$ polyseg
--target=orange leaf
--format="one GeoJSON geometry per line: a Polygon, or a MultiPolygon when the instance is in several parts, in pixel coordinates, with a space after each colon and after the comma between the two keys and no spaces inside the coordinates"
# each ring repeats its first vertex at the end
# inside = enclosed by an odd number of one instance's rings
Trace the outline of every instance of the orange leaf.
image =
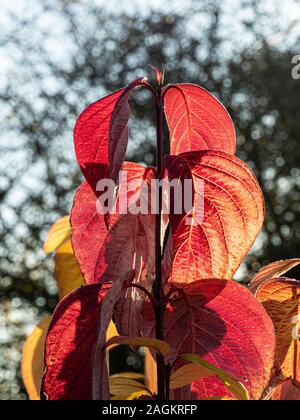
{"type": "Polygon", "coordinates": [[[291,381],[290,380],[277,387],[272,395],[272,400],[300,400],[300,383],[299,386],[298,386],[291,381]]]}
{"type": "Polygon", "coordinates": [[[226,153],[216,151],[189,152],[178,156],[166,156],[166,164],[170,181],[179,178],[182,182],[192,179],[194,200],[190,209],[186,209],[182,214],[174,214],[170,216],[171,228],[173,240],[174,258],[171,277],[172,283],[183,284],[190,283],[205,278],[216,278],[231,279],[253,244],[262,226],[264,218],[264,202],[261,190],[253,173],[247,165],[239,159],[226,153]]]}
{"type": "Polygon", "coordinates": [[[53,224],[48,233],[48,236],[44,244],[44,251],[47,253],[51,253],[56,250],[60,246],[71,237],[71,229],[70,225],[69,216],[65,216],[61,218],[57,221],[57,222],[53,224]]]}
{"type": "Polygon", "coordinates": [[[234,126],[228,112],[218,100],[206,90],[199,86],[191,84],[176,84],[165,87],[164,94],[164,108],[170,132],[171,146],[171,154],[177,155],[184,152],[204,150],[218,150],[234,154],[236,147],[236,140],[234,126]]]}
{"type": "Polygon", "coordinates": [[[110,117],[109,130],[108,153],[109,162],[108,171],[109,177],[117,183],[120,169],[121,170],[126,153],[128,141],[128,121],[130,117],[131,111],[129,103],[133,89],[142,86],[145,82],[146,78],[141,78],[134,81],[128,85],[124,92],[120,97],[110,117]]]}
{"type": "Polygon", "coordinates": [[[275,362],[276,376],[282,377],[286,379],[292,378],[300,382],[300,348],[299,333],[300,311],[300,282],[296,280],[292,280],[285,278],[265,280],[257,290],[256,295],[257,300],[262,303],[273,322],[275,328],[276,338],[276,351],[275,362]]]}
{"type": "Polygon", "coordinates": [[[286,260],[282,260],[274,262],[262,268],[254,277],[251,281],[249,287],[252,292],[255,293],[260,284],[266,280],[273,278],[279,278],[293,268],[300,264],[300,259],[290,259],[286,260]]]}
{"type": "Polygon", "coordinates": [[[46,336],[49,326],[51,320],[51,316],[47,316],[40,321],[26,341],[23,348],[21,368],[23,381],[30,400],[40,400],[40,391],[41,383],[44,367],[44,347],[46,336]]]}

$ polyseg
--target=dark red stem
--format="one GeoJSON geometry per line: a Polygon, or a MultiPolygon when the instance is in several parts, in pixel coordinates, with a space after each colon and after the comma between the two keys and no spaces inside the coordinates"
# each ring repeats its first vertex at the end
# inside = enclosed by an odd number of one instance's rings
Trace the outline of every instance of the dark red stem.
{"type": "MultiPolygon", "coordinates": [[[[156,272],[156,278],[153,284],[152,292],[155,301],[156,339],[164,340],[164,318],[165,302],[163,290],[162,273],[162,258],[161,235],[162,196],[162,191],[161,180],[163,164],[163,150],[162,127],[163,110],[161,96],[161,88],[160,84],[157,84],[155,107],[156,107],[156,118],[157,140],[157,157],[156,161],[157,173],[157,178],[159,182],[158,189],[158,209],[156,217],[155,230],[155,250],[156,272]]],[[[161,355],[157,355],[157,370],[158,392],[158,400],[166,400],[166,369],[163,357],[161,355]]]]}

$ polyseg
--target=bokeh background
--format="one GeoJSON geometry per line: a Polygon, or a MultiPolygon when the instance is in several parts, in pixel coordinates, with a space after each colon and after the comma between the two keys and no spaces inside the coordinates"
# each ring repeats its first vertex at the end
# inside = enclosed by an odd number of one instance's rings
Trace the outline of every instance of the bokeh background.
{"type": "MultiPolygon", "coordinates": [[[[230,111],[237,129],[238,155],[250,165],[257,175],[264,192],[266,201],[266,218],[264,230],[237,275],[237,280],[245,282],[265,263],[278,259],[300,257],[300,81],[292,78],[292,57],[300,52],[300,5],[298,0],[275,1],[233,0],[183,0],[179,1],[115,0],[106,1],[88,0],[15,0],[11,2],[1,0],[0,29],[0,305],[0,399],[26,399],[26,394],[19,376],[22,341],[42,316],[52,312],[57,302],[57,292],[53,274],[53,258],[43,252],[42,245],[51,224],[70,211],[74,192],[82,180],[73,151],[72,132],[76,117],[87,104],[149,72],[149,64],[166,66],[168,82],[193,82],[201,85],[216,95],[230,111]]],[[[136,94],[133,103],[128,159],[153,164],[155,132],[152,123],[151,102],[142,94],[136,94]]]]}

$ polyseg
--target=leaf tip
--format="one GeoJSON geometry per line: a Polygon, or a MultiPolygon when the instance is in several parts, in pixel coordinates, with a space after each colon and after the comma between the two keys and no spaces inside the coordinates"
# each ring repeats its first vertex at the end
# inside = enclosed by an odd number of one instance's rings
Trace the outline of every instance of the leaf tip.
{"type": "Polygon", "coordinates": [[[149,63],[149,67],[154,71],[156,83],[160,86],[164,84],[165,74],[165,69],[164,65],[161,65],[161,69],[160,70],[156,67],[150,64],[149,63]]]}

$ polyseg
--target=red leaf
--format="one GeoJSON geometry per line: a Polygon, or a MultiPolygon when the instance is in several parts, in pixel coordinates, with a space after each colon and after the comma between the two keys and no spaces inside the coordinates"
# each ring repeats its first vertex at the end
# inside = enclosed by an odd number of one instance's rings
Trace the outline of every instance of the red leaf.
{"type": "MultiPolygon", "coordinates": [[[[71,214],[72,236],[72,242],[75,254],[85,278],[86,284],[96,283],[101,280],[111,281],[114,275],[115,265],[121,252],[126,250],[125,245],[127,243],[127,251],[130,251],[130,244],[135,247],[134,240],[134,234],[140,225],[141,220],[145,223],[150,216],[116,213],[111,215],[111,227],[108,232],[106,228],[103,215],[97,206],[97,198],[90,187],[87,183],[83,183],[76,193],[71,214]],[[111,254],[109,250],[111,247],[111,254]]],[[[141,188],[145,179],[150,182],[154,176],[154,172],[153,168],[146,169],[142,166],[137,164],[124,162],[123,170],[127,175],[127,179],[129,187],[134,183],[135,187],[128,190],[124,187],[124,192],[121,185],[117,205],[120,209],[127,205],[125,199],[129,207],[133,204],[137,204],[141,196],[141,188]]],[[[129,257],[128,264],[132,263],[132,260],[135,249],[133,249],[131,258],[129,257]]],[[[147,244],[143,242],[143,248],[147,244]]]]}
{"type": "MultiPolygon", "coordinates": [[[[178,178],[183,182],[190,178],[193,182],[193,207],[182,214],[174,214],[170,216],[171,228],[173,239],[174,257],[171,281],[178,284],[191,283],[197,279],[210,278],[216,278],[231,279],[254,242],[262,226],[264,215],[264,203],[262,193],[255,176],[247,165],[237,158],[226,153],[215,151],[188,152],[178,156],[166,156],[166,163],[169,179],[173,180],[178,178]],[[203,190],[199,183],[203,182],[203,190]]],[[[183,190],[185,195],[191,194],[183,185],[183,190]]]]}
{"type": "MultiPolygon", "coordinates": [[[[103,274],[102,279],[112,279],[112,282],[117,282],[128,270],[133,268],[136,274],[132,282],[142,286],[150,290],[154,279],[155,265],[155,260],[153,251],[154,245],[154,226],[150,216],[143,215],[137,216],[128,214],[113,226],[110,236],[105,244],[105,254],[104,256],[107,260],[107,269],[103,274]]],[[[146,297],[143,292],[135,288],[131,288],[126,291],[120,297],[115,315],[115,321],[119,331],[123,335],[140,335],[140,309],[146,297]]]]}
{"type": "MultiPolygon", "coordinates": [[[[114,223],[110,231],[110,235],[104,245],[107,264],[106,272],[103,275],[103,279],[106,276],[113,278],[134,269],[136,274],[132,283],[139,284],[150,292],[152,286],[155,274],[155,258],[154,254],[155,242],[155,215],[151,214],[150,207],[145,215],[142,211],[136,214],[129,214],[123,215],[116,221],[112,219],[114,223]]],[[[143,292],[133,287],[123,292],[115,311],[115,319],[119,332],[124,335],[136,336],[140,334],[140,325],[141,307],[146,297],[143,292]]],[[[149,185],[155,176],[154,170],[150,168],[144,170],[144,174],[140,179],[145,181],[149,185]]],[[[140,184],[137,188],[137,199],[145,194],[140,184]]],[[[151,194],[150,189],[145,192],[151,194]]]]}
{"type": "MultiPolygon", "coordinates": [[[[202,357],[208,362],[220,368],[229,373],[246,387],[252,399],[259,399],[270,379],[274,359],[275,343],[274,329],[271,321],[263,308],[248,290],[233,281],[206,279],[187,285],[183,289],[185,297],[179,293],[167,307],[164,323],[164,339],[171,347],[172,351],[170,357],[166,359],[167,363],[175,360],[180,354],[191,353],[202,357]]],[[[217,378],[213,377],[205,379],[193,384],[191,397],[199,399],[210,397],[228,395],[226,388],[217,378]]],[[[143,321],[143,335],[148,336],[154,335],[155,327],[152,308],[147,302],[144,306],[143,321]]]]}
{"type": "MultiPolygon", "coordinates": [[[[137,208],[136,215],[132,209],[133,204],[138,206],[144,194],[143,182],[149,185],[155,176],[154,168],[145,168],[140,165],[132,163],[125,163],[122,170],[127,173],[128,189],[123,190],[121,185],[116,207],[121,208],[127,199],[129,210],[126,214],[111,214],[109,231],[106,230],[103,215],[97,213],[96,203],[97,199],[90,187],[85,182],[80,188],[76,195],[71,215],[72,233],[72,240],[75,254],[87,283],[106,282],[116,282],[125,274],[133,270],[137,273],[133,281],[140,284],[150,291],[153,280],[155,268],[154,247],[154,231],[155,217],[147,208],[148,214],[143,214],[142,208],[137,208]]],[[[139,332],[139,309],[146,296],[140,291],[132,288],[124,292],[118,306],[117,322],[122,334],[127,335],[129,331],[136,336],[139,332]],[[125,311],[121,314],[121,306],[125,311]]]]}
{"type": "Polygon", "coordinates": [[[74,130],[74,140],[76,156],[82,171],[86,179],[92,188],[94,192],[97,192],[97,183],[107,175],[116,181],[125,156],[128,139],[128,129],[127,125],[130,114],[130,108],[128,104],[132,90],[136,87],[143,85],[145,83],[144,79],[137,79],[126,88],[121,89],[94,103],[87,107],[80,115],[76,123],[74,130]]]}
{"type": "Polygon", "coordinates": [[[79,188],[76,193],[71,214],[72,236],[72,243],[75,255],[87,284],[98,283],[103,272],[104,268],[98,262],[99,253],[107,236],[107,229],[104,220],[104,215],[99,213],[96,206],[97,199],[93,191],[88,183],[84,182],[79,188]]]}
{"type": "Polygon", "coordinates": [[[128,282],[132,282],[135,273],[131,271],[119,277],[118,281],[113,283],[106,296],[104,297],[100,312],[100,320],[101,320],[99,329],[97,329],[98,333],[97,340],[93,357],[92,391],[93,400],[109,400],[110,398],[109,384],[106,359],[105,354],[106,333],[110,322],[111,321],[115,305],[120,297],[124,285],[128,282]]]}
{"type": "Polygon", "coordinates": [[[74,130],[74,142],[77,159],[81,169],[86,179],[94,191],[96,191],[96,186],[99,180],[105,176],[108,165],[108,151],[109,131],[111,115],[116,105],[126,90],[127,89],[123,88],[104,98],[88,106],[80,115],[76,123],[74,130]]]}
{"type": "Polygon", "coordinates": [[[104,289],[99,285],[90,285],[81,288],[70,294],[60,302],[55,311],[51,322],[46,340],[45,357],[45,372],[42,385],[42,393],[50,400],[92,400],[92,354],[97,337],[100,313],[102,302],[108,290],[107,285],[104,289]]]}
{"type": "Polygon", "coordinates": [[[235,155],[236,145],[235,130],[231,119],[227,111],[217,99],[204,89],[199,86],[191,84],[176,84],[165,87],[164,94],[164,99],[165,113],[170,132],[171,148],[171,154],[176,155],[185,152],[203,150],[219,150],[235,155]]]}
{"type": "Polygon", "coordinates": [[[111,115],[109,133],[109,178],[117,183],[119,172],[122,166],[126,154],[128,139],[128,122],[131,112],[130,107],[128,102],[131,96],[132,90],[137,87],[142,85],[145,81],[145,79],[137,79],[128,86],[118,101],[111,115]]]}

